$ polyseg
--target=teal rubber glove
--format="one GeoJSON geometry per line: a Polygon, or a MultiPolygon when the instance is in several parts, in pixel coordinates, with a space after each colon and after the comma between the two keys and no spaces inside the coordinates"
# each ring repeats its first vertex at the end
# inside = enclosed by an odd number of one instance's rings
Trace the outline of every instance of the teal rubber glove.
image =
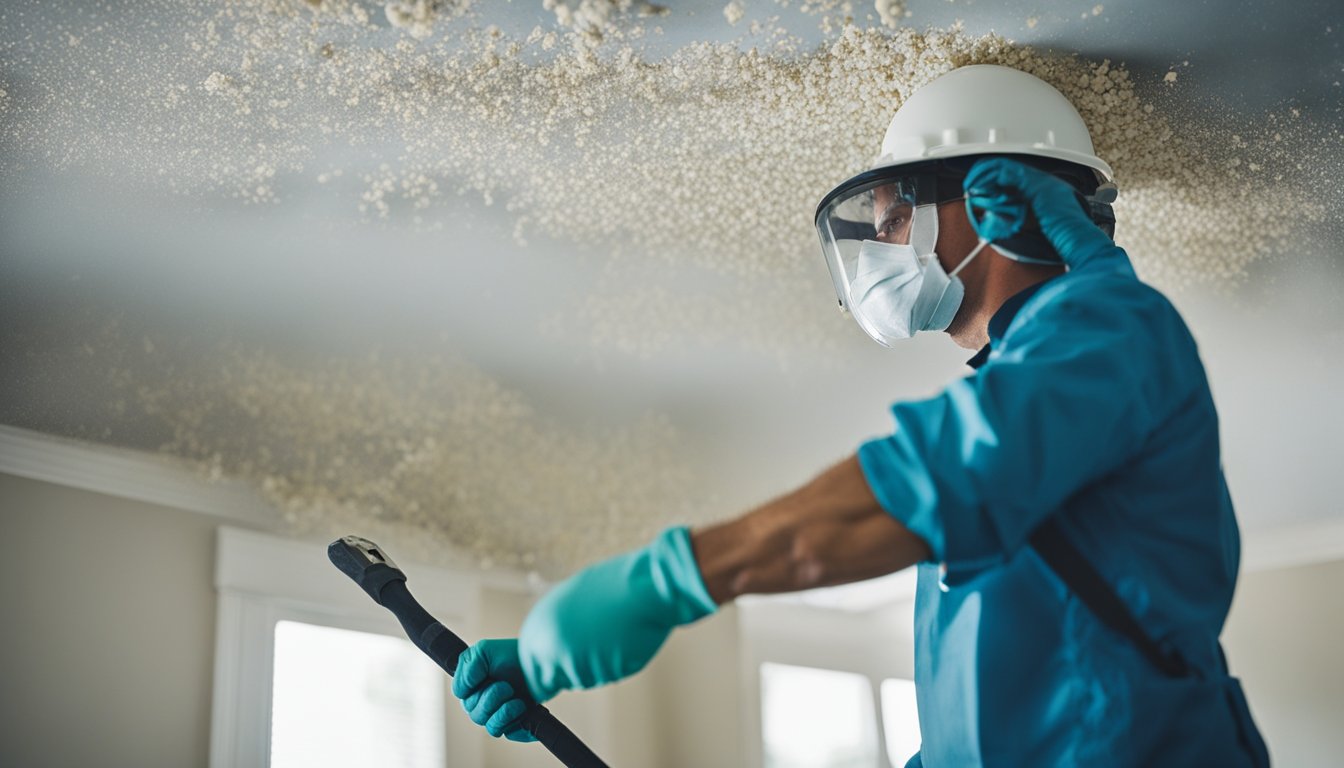
{"type": "Polygon", "coordinates": [[[614,682],[640,671],[652,658],[675,627],[701,619],[718,609],[704,584],[692,550],[689,531],[686,527],[668,528],[644,548],[593,565],[556,586],[535,605],[523,623],[519,641],[520,662],[532,696],[541,703],[565,689],[590,688],[614,682]]]}
{"type": "Polygon", "coordinates": [[[517,694],[527,689],[519,661],[517,639],[491,639],[480,641],[461,654],[453,678],[452,693],[460,699],[473,722],[484,727],[491,736],[498,737],[502,735],[512,741],[529,742],[538,740],[531,733],[521,728],[510,727],[532,704],[517,694]]]}
{"type": "Polygon", "coordinates": [[[1090,260],[1118,248],[1108,236],[1091,220],[1084,202],[1078,192],[1064,181],[1046,172],[1006,158],[993,158],[976,162],[964,180],[965,201],[970,219],[980,237],[992,243],[1010,240],[1025,233],[1033,216],[1045,238],[1067,265],[1077,267],[1090,260]]]}
{"type": "Polygon", "coordinates": [[[519,640],[482,640],[460,655],[452,689],[474,721],[493,735],[516,741],[535,741],[530,733],[513,725],[532,703],[548,701],[563,689],[595,687],[617,681],[644,668],[674,628],[713,613],[718,608],[707,592],[694,557],[687,527],[668,528],[645,548],[595,564],[556,586],[539,601],[524,621],[519,640]]]}

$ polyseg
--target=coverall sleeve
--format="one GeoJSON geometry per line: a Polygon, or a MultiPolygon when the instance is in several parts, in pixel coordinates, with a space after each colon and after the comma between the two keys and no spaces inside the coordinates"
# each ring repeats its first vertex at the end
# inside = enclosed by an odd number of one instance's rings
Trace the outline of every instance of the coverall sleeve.
{"type": "Polygon", "coordinates": [[[1191,335],[1165,297],[1128,275],[1060,277],[1061,285],[1047,287],[1022,309],[986,365],[931,399],[894,404],[894,434],[864,443],[857,454],[867,480],[881,506],[928,543],[934,560],[946,562],[950,572],[990,567],[1021,547],[1034,528],[1077,491],[1120,467],[1142,450],[1155,429],[1192,395],[1203,376],[1191,335]]]}

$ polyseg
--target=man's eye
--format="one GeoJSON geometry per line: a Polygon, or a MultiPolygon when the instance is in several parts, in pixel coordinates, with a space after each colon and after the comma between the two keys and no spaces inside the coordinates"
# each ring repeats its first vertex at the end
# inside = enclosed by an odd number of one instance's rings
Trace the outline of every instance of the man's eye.
{"type": "Polygon", "coordinates": [[[902,234],[909,225],[913,211],[911,206],[900,201],[896,201],[887,205],[881,212],[876,229],[878,234],[886,236],[902,234]]]}

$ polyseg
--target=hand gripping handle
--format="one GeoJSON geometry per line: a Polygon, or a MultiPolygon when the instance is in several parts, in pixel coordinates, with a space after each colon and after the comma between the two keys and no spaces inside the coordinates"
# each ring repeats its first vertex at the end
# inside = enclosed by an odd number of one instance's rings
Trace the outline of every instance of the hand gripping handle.
{"type": "MultiPolygon", "coordinates": [[[[413,597],[406,586],[406,576],[372,542],[356,537],[345,537],[329,544],[328,555],[335,566],[349,576],[378,603],[392,612],[411,641],[451,676],[455,673],[459,656],[469,647],[463,640],[432,617],[413,597]]],[[[530,706],[518,722],[566,766],[573,768],[608,768],[602,760],[544,706],[532,702],[525,691],[518,692],[530,706]]]]}

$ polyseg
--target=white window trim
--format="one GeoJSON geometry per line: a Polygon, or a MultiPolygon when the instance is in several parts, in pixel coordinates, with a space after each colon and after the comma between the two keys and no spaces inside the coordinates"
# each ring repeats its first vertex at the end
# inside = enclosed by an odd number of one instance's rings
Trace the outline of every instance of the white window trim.
{"type": "Polygon", "coordinates": [[[767,662],[856,673],[869,679],[878,737],[879,766],[889,766],[880,692],[881,681],[888,678],[913,679],[913,638],[912,603],[909,598],[876,610],[862,612],[824,608],[802,601],[774,597],[739,600],[740,681],[745,765],[758,767],[764,764],[760,665],[767,662]]]}
{"type": "MultiPolygon", "coordinates": [[[[269,764],[274,633],[277,621],[288,620],[405,637],[392,614],[378,605],[327,560],[325,543],[282,538],[254,531],[223,527],[218,530],[215,582],[218,593],[213,703],[209,765],[213,768],[264,767],[269,764]]],[[[407,572],[412,590],[425,609],[464,638],[474,637],[479,605],[480,586],[474,574],[399,562],[407,572]]],[[[446,711],[445,738],[450,746],[451,765],[478,768],[483,765],[483,742],[473,725],[448,707],[446,711]]],[[[451,679],[444,674],[445,690],[451,679]]]]}

